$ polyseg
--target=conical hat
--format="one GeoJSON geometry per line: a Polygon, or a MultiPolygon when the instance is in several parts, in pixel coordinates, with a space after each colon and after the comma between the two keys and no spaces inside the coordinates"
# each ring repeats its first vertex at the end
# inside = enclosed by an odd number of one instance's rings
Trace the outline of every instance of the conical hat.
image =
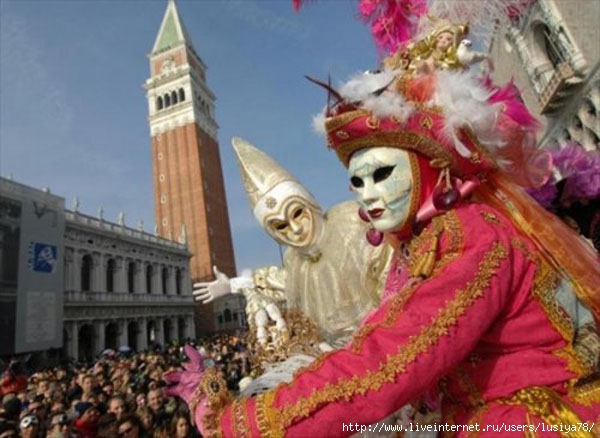
{"type": "Polygon", "coordinates": [[[243,183],[249,199],[251,207],[256,217],[261,223],[268,211],[276,208],[277,204],[293,195],[300,196],[318,209],[318,204],[314,198],[297,179],[271,157],[251,144],[238,137],[233,137],[232,143],[238,162],[243,183]]]}

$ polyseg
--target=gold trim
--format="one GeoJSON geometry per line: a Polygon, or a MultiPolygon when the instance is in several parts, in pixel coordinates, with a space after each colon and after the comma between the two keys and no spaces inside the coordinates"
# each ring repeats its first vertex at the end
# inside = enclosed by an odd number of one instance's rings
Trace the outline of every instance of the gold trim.
{"type": "Polygon", "coordinates": [[[534,280],[534,284],[532,294],[548,318],[551,325],[568,344],[564,347],[554,351],[553,354],[566,361],[567,369],[580,378],[591,374],[594,370],[588,366],[574,347],[573,343],[575,338],[575,327],[573,322],[569,316],[556,300],[554,295],[559,278],[558,274],[546,260],[542,256],[532,252],[520,238],[514,238],[512,242],[513,247],[524,253],[527,258],[537,265],[538,268],[534,280]]]}
{"type": "Polygon", "coordinates": [[[273,403],[276,395],[276,389],[274,390],[270,390],[257,396],[255,404],[257,424],[261,437],[270,438],[283,438],[284,432],[273,407],[273,403]]]}
{"type": "Polygon", "coordinates": [[[417,152],[430,158],[442,158],[453,164],[451,168],[456,169],[456,162],[455,158],[449,150],[440,143],[427,136],[410,131],[405,131],[396,130],[392,131],[380,131],[369,135],[365,135],[340,144],[334,148],[338,157],[347,168],[351,155],[358,150],[368,147],[394,147],[411,151],[417,152]]]}
{"type": "Polygon", "coordinates": [[[366,123],[367,127],[373,130],[375,130],[379,128],[380,124],[380,119],[374,115],[372,115],[366,118],[366,123]]]}
{"type": "Polygon", "coordinates": [[[571,400],[580,405],[591,407],[593,404],[600,403],[600,377],[592,382],[580,385],[577,385],[571,388],[568,395],[571,400]]]}
{"type": "Polygon", "coordinates": [[[498,217],[494,214],[486,211],[480,211],[481,215],[485,221],[491,224],[495,225],[499,225],[500,221],[498,217]]]}
{"type": "Polygon", "coordinates": [[[246,410],[246,399],[242,398],[236,398],[233,403],[232,409],[235,434],[236,437],[244,438],[248,436],[247,432],[250,428],[248,422],[246,410]]]}
{"type": "Polygon", "coordinates": [[[421,119],[421,126],[429,130],[433,127],[433,122],[431,118],[432,117],[426,116],[421,119]]]}
{"type": "Polygon", "coordinates": [[[337,138],[342,140],[346,140],[350,138],[350,134],[347,131],[343,130],[337,130],[339,131],[335,131],[335,135],[337,138]]]}
{"type": "MultiPolygon", "coordinates": [[[[457,258],[462,251],[464,241],[464,237],[461,225],[457,214],[453,209],[442,215],[434,217],[430,226],[424,230],[421,234],[413,239],[409,245],[409,254],[413,254],[418,252],[420,247],[427,245],[431,237],[438,234],[443,231],[448,240],[448,246],[441,258],[435,267],[432,276],[436,276],[448,263],[457,258]]],[[[379,326],[390,327],[395,321],[416,288],[420,284],[415,284],[398,293],[393,299],[392,303],[382,323],[364,325],[356,331],[352,341],[352,351],[358,352],[362,346],[364,338],[374,329],[379,326]]]]}
{"type": "Polygon", "coordinates": [[[351,111],[335,116],[325,119],[325,128],[327,132],[331,132],[336,130],[358,118],[370,114],[368,111],[360,109],[351,111]]]}
{"type": "Polygon", "coordinates": [[[530,414],[538,417],[551,426],[557,426],[556,432],[561,436],[568,437],[584,438],[593,437],[592,433],[582,430],[578,430],[577,425],[584,424],[578,415],[565,401],[561,399],[560,395],[550,388],[541,386],[537,387],[530,387],[519,390],[513,396],[496,400],[501,404],[524,407],[530,414]],[[567,432],[562,431],[561,425],[566,425],[575,426],[574,429],[567,432]]]}
{"type": "MultiPolygon", "coordinates": [[[[395,355],[389,355],[376,371],[367,370],[364,375],[355,375],[348,379],[342,378],[333,383],[328,383],[322,388],[314,388],[309,397],[299,398],[295,403],[285,405],[278,409],[274,416],[284,428],[290,425],[297,419],[309,417],[314,410],[325,404],[340,400],[350,400],[353,396],[362,395],[371,390],[378,391],[384,384],[394,382],[397,375],[406,372],[407,367],[437,342],[442,336],[447,336],[449,332],[448,328],[457,324],[458,320],[475,301],[482,296],[484,292],[490,285],[491,278],[495,276],[502,260],[506,258],[508,254],[506,248],[496,241],[490,250],[485,255],[473,280],[467,283],[463,290],[457,290],[455,298],[448,302],[447,306],[438,310],[438,316],[430,325],[422,327],[418,335],[410,337],[408,342],[405,346],[401,346],[395,355]]],[[[283,433],[283,430],[277,431],[283,433]]]]}

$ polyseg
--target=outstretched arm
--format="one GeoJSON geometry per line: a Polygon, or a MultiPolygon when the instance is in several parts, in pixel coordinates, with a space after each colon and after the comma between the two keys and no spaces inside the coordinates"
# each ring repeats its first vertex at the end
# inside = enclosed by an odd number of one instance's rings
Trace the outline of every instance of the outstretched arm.
{"type": "Polygon", "coordinates": [[[239,293],[244,287],[253,287],[253,282],[251,278],[243,277],[235,277],[230,279],[227,275],[219,271],[217,267],[213,265],[213,270],[216,280],[209,282],[201,282],[193,284],[193,294],[196,301],[200,301],[204,304],[211,303],[214,299],[222,297],[232,293],[239,293]]]}

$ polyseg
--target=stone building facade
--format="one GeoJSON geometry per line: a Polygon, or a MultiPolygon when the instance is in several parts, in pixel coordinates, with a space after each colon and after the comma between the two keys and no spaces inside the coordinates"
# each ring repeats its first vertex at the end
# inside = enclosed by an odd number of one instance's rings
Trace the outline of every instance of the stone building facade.
{"type": "Polygon", "coordinates": [[[155,343],[162,344],[195,337],[194,308],[189,271],[189,254],[185,244],[172,241],[121,224],[109,222],[100,217],[94,217],[66,210],[65,248],[64,343],[69,356],[75,358],[88,358],[107,348],[117,349],[126,345],[134,350],[143,350],[155,343]]]}
{"type": "Polygon", "coordinates": [[[162,345],[195,337],[194,305],[189,268],[190,255],[183,235],[176,242],[127,226],[122,215],[116,223],[104,219],[101,213],[94,217],[78,212],[75,204],[71,210],[65,209],[64,198],[0,177],[0,307],[2,311],[0,355],[9,356],[15,354],[55,351],[62,349],[62,356],[80,360],[91,359],[104,350],[126,347],[138,351],[151,347],[155,342],[162,345]],[[38,254],[37,247],[46,249],[38,254]]]}
{"type": "Polygon", "coordinates": [[[541,146],[555,146],[570,142],[577,142],[589,150],[600,149],[600,27],[597,22],[600,15],[600,1],[560,0],[536,0],[528,11],[508,26],[497,30],[493,39],[490,52],[495,64],[494,80],[498,83],[503,83],[514,77],[516,84],[522,92],[526,105],[544,122],[544,130],[541,139],[541,146]]]}

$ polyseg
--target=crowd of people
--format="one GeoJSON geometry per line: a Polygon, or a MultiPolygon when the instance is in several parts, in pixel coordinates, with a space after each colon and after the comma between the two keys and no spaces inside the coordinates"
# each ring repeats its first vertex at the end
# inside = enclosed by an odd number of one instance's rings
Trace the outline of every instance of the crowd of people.
{"type": "MultiPolygon", "coordinates": [[[[166,396],[162,376],[166,372],[178,369],[185,358],[182,346],[174,345],[163,347],[157,345],[147,351],[123,353],[108,349],[93,362],[85,363],[70,361],[55,367],[28,371],[22,363],[14,359],[8,362],[2,371],[0,418],[0,438],[24,437],[29,438],[47,437],[52,438],[75,437],[85,438],[102,437],[146,437],[183,438],[200,436],[191,423],[187,406],[179,398],[166,396]]],[[[250,364],[247,354],[244,334],[222,334],[192,342],[209,364],[213,364],[221,370],[227,381],[230,389],[235,392],[241,379],[250,375],[250,364]]]]}

